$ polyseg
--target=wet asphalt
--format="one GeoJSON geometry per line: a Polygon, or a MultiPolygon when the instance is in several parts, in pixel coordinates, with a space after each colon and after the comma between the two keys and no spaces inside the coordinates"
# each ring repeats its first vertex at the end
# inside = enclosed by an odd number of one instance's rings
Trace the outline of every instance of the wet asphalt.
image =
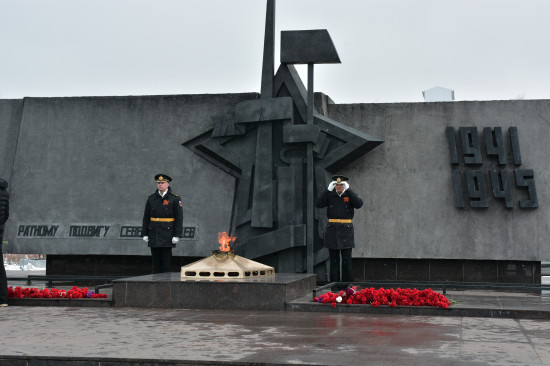
{"type": "MultiPolygon", "coordinates": [[[[338,313],[334,312],[206,310],[100,307],[28,306],[9,306],[0,310],[0,365],[31,365],[33,358],[36,365],[216,365],[480,365],[550,365],[550,320],[459,316],[420,316],[368,313],[338,313]]],[[[476,291],[449,291],[448,296],[456,301],[455,307],[499,306],[519,310],[527,308],[544,313],[550,312],[550,295],[514,292],[476,291]]]]}
{"type": "Polygon", "coordinates": [[[53,356],[68,359],[99,359],[103,358],[133,360],[217,362],[224,364],[293,365],[297,364],[334,365],[550,365],[550,320],[433,316],[418,316],[299,312],[192,310],[181,309],[57,307],[9,306],[0,310],[0,365],[3,356],[53,356]]]}

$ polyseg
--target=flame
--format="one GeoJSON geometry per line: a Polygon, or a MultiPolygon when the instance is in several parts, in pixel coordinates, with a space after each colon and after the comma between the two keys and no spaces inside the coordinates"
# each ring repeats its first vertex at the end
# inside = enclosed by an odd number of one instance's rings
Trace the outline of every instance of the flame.
{"type": "Polygon", "coordinates": [[[218,234],[218,241],[220,244],[220,251],[230,251],[230,247],[229,243],[232,242],[236,242],[234,241],[238,238],[236,237],[229,236],[226,232],[221,232],[219,233],[218,234]]]}

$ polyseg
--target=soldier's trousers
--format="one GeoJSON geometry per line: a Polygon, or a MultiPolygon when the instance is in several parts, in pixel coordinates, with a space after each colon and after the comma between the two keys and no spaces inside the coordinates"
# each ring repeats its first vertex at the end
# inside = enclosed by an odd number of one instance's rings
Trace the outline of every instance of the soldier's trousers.
{"type": "Polygon", "coordinates": [[[2,241],[3,239],[1,234],[0,237],[0,258],[1,262],[0,267],[0,304],[7,304],[8,296],[7,279],[4,265],[2,247],[2,241]]]}
{"type": "Polygon", "coordinates": [[[335,249],[329,249],[330,275],[330,282],[345,282],[349,283],[353,282],[352,255],[352,247],[351,248],[339,250],[335,249]],[[342,269],[340,273],[340,262],[342,269]]]}
{"type": "Polygon", "coordinates": [[[151,247],[152,259],[152,273],[158,273],[171,272],[172,252],[172,247],[156,247],[158,248],[151,247]]]}

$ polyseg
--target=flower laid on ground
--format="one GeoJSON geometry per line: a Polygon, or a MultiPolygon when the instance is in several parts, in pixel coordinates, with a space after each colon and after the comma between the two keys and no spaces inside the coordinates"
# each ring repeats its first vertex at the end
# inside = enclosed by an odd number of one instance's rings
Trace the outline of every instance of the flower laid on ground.
{"type": "Polygon", "coordinates": [[[382,305],[386,305],[390,307],[405,306],[428,306],[448,308],[452,303],[443,295],[430,289],[421,290],[413,289],[387,289],[381,288],[377,290],[373,288],[368,288],[357,290],[356,285],[336,293],[328,292],[314,298],[314,302],[330,304],[335,307],[336,303],[349,304],[369,304],[375,307],[382,305]]]}
{"type": "Polygon", "coordinates": [[[75,286],[68,290],[59,289],[53,288],[50,290],[46,288],[41,290],[34,288],[23,288],[19,287],[13,288],[11,285],[8,289],[8,297],[11,298],[66,298],[70,299],[89,298],[107,298],[107,294],[98,294],[88,289],[88,287],[79,288],[75,286]]]}

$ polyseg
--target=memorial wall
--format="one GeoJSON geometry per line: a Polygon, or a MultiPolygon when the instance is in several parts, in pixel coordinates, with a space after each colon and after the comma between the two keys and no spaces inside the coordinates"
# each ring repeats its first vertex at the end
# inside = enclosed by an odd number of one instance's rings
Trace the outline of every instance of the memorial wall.
{"type": "MultiPolygon", "coordinates": [[[[523,282],[540,281],[540,261],[550,260],[549,174],[550,100],[511,100],[506,101],[369,104],[317,104],[327,117],[384,141],[382,145],[352,162],[338,173],[350,176],[350,186],[362,196],[366,205],[355,213],[354,271],[357,279],[484,280],[495,282],[523,282]]],[[[8,242],[4,253],[44,253],[50,256],[105,257],[150,256],[149,250],[139,236],[145,200],[155,189],[154,174],[163,173],[173,177],[172,189],[182,197],[184,214],[184,234],[173,255],[182,258],[204,257],[217,247],[217,232],[230,231],[236,181],[234,177],[181,144],[213,129],[215,115],[232,114],[237,103],[258,98],[256,92],[243,94],[57,98],[26,98],[22,100],[0,100],[0,176],[10,182],[11,210],[4,240],[8,242]]]]}
{"type": "Polygon", "coordinates": [[[329,105],[330,116],[358,129],[364,130],[386,141],[380,147],[357,161],[345,173],[354,178],[354,185],[363,188],[366,209],[357,211],[357,235],[366,242],[354,251],[357,257],[375,257],[481,259],[538,261],[550,259],[550,248],[548,241],[550,212],[546,204],[549,193],[548,179],[550,163],[546,157],[550,152],[546,142],[549,136],[550,100],[504,101],[329,105]]]}
{"type": "Polygon", "coordinates": [[[12,138],[6,139],[2,136],[0,149],[7,153],[1,162],[0,169],[10,182],[11,210],[5,238],[8,242],[7,252],[30,253],[96,255],[151,255],[147,246],[141,239],[141,222],[147,197],[157,188],[153,176],[159,172],[173,176],[172,190],[182,196],[184,212],[184,235],[174,254],[182,256],[202,256],[217,243],[217,231],[228,230],[234,180],[215,167],[202,161],[181,145],[185,140],[211,127],[210,114],[229,112],[237,101],[255,98],[256,94],[208,95],[74,98],[26,98],[22,104],[19,100],[16,105],[23,106],[20,120],[6,118],[1,121],[2,130],[8,129],[12,138]]]}

